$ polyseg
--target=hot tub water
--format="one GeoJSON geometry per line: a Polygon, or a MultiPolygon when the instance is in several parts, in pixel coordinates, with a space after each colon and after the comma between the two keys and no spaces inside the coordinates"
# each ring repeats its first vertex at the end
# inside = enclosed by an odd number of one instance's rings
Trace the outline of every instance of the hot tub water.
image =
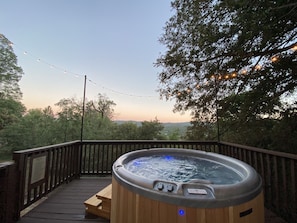
{"type": "Polygon", "coordinates": [[[137,158],[125,164],[125,168],[132,173],[142,177],[158,180],[162,180],[174,182],[186,182],[195,181],[200,182],[204,181],[213,184],[225,185],[228,184],[234,184],[242,181],[243,177],[240,173],[236,171],[236,170],[216,162],[194,157],[173,156],[167,155],[154,155],[152,156],[146,156],[137,158]]]}

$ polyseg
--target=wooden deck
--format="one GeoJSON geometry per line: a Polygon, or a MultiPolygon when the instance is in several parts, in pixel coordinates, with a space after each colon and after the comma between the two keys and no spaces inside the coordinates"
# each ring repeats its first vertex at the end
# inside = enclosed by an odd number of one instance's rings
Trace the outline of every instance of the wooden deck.
{"type": "Polygon", "coordinates": [[[85,208],[84,201],[111,183],[111,177],[94,178],[88,177],[73,181],[60,187],[53,192],[40,204],[32,210],[25,214],[18,223],[74,223],[72,222],[87,223],[93,222],[102,223],[108,223],[109,221],[99,217],[91,216],[94,218],[85,218],[85,208]]]}
{"type": "MultiPolygon", "coordinates": [[[[109,223],[109,221],[102,218],[97,217],[93,216],[88,216],[88,218],[85,218],[85,210],[84,201],[111,183],[111,177],[98,178],[94,178],[88,177],[75,180],[62,186],[58,189],[50,194],[47,198],[41,200],[43,201],[33,209],[26,213],[17,223],[74,223],[72,222],[87,223],[93,222],[102,223],[109,223]]],[[[286,222],[276,216],[270,211],[266,210],[265,215],[266,220],[264,221],[267,223],[284,223],[286,222]]]]}

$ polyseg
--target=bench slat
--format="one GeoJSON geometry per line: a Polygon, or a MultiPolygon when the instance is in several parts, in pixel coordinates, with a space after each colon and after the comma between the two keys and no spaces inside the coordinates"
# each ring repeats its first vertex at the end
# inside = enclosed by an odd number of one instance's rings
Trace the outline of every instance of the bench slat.
{"type": "Polygon", "coordinates": [[[84,202],[86,209],[85,208],[86,213],[90,213],[103,218],[110,219],[111,204],[112,190],[112,186],[111,184],[109,185],[97,193],[84,202]]]}

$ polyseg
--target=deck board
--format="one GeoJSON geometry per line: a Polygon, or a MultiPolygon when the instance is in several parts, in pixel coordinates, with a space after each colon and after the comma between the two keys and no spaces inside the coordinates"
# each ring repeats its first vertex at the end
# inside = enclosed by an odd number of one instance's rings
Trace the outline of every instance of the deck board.
{"type": "Polygon", "coordinates": [[[21,218],[17,223],[63,223],[78,222],[82,223],[86,222],[108,223],[109,221],[102,218],[97,217],[91,218],[85,218],[85,210],[84,201],[111,183],[111,177],[101,178],[93,178],[89,177],[87,178],[82,178],[79,180],[75,180],[69,183],[62,186],[51,194],[49,196],[45,201],[36,207],[21,218]]]}
{"type": "MultiPolygon", "coordinates": [[[[75,222],[82,223],[91,223],[95,222],[100,223],[109,223],[109,221],[99,217],[93,216],[95,218],[85,218],[85,210],[84,201],[95,194],[106,186],[111,183],[111,177],[91,178],[93,177],[84,177],[78,180],[75,180],[67,184],[63,185],[50,194],[42,203],[26,214],[17,222],[20,223],[71,223],[75,222]]],[[[286,223],[278,217],[268,210],[265,210],[265,223],[286,223]]]]}

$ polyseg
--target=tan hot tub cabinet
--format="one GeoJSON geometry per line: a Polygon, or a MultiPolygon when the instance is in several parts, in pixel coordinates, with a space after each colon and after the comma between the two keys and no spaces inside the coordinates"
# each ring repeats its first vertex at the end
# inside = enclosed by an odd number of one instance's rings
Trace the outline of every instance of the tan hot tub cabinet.
{"type": "Polygon", "coordinates": [[[264,205],[261,179],[254,169],[248,165],[238,160],[217,154],[191,150],[181,149],[151,149],[131,152],[123,155],[113,164],[112,189],[111,212],[110,222],[113,223],[249,223],[253,222],[258,223],[264,223],[264,205]],[[235,170],[241,172],[243,178],[241,182],[228,185],[219,185],[208,183],[207,181],[195,182],[174,182],[157,179],[152,180],[144,177],[140,177],[128,171],[125,167],[126,163],[140,156],[147,156],[164,153],[176,156],[182,153],[182,156],[196,156],[211,160],[218,162],[235,170]]]}
{"type": "Polygon", "coordinates": [[[112,190],[111,215],[111,223],[249,223],[253,222],[258,223],[264,223],[264,215],[263,194],[262,192],[253,199],[240,205],[218,208],[203,208],[185,207],[155,200],[142,196],[126,188],[120,184],[113,178],[112,183],[112,190]],[[184,211],[184,215],[176,214],[182,210],[184,211]]]}

